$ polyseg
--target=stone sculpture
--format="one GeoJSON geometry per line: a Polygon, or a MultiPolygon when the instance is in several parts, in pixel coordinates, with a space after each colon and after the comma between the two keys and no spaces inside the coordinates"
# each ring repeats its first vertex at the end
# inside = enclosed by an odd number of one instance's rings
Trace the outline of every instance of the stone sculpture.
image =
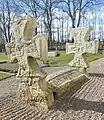
{"type": "Polygon", "coordinates": [[[48,52],[47,46],[46,37],[42,35],[35,35],[37,36],[33,37],[33,32],[36,27],[36,23],[37,23],[35,18],[29,16],[25,18],[24,18],[13,23],[12,28],[12,36],[14,40],[14,43],[6,45],[7,54],[8,54],[10,62],[18,62],[19,66],[18,72],[16,77],[19,81],[19,87],[17,95],[19,99],[19,100],[27,102],[31,101],[32,102],[36,104],[38,104],[44,107],[48,107],[52,105],[53,103],[53,95],[51,90],[47,88],[47,83],[45,82],[45,78],[47,74],[40,68],[39,67],[37,63],[37,59],[46,59],[48,52]]]}
{"type": "Polygon", "coordinates": [[[72,61],[68,64],[69,66],[78,68],[80,72],[85,72],[86,74],[86,68],[90,67],[89,66],[88,62],[87,62],[83,56],[84,53],[97,53],[98,51],[98,45],[99,47],[98,41],[89,41],[90,32],[93,30],[90,26],[89,28],[73,28],[71,32],[72,36],[74,39],[74,43],[68,44],[67,42],[66,47],[66,51],[67,55],[69,53],[74,53],[74,57],[72,61]]]}

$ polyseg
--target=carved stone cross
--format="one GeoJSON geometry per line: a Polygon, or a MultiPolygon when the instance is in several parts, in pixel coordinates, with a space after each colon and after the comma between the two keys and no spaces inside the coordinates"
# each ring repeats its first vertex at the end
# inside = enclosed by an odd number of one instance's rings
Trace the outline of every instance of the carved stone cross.
{"type": "Polygon", "coordinates": [[[20,20],[18,20],[12,24],[12,37],[14,41],[14,43],[8,44],[6,46],[7,53],[9,57],[9,61],[13,63],[14,62],[18,62],[19,66],[18,72],[17,74],[17,78],[19,81],[19,86],[17,95],[19,99],[20,100],[24,102],[29,102],[35,104],[40,105],[47,108],[53,104],[53,94],[51,90],[49,88],[48,90],[47,84],[44,79],[47,75],[39,66],[37,62],[37,59],[42,59],[42,60],[47,58],[48,51],[47,46],[47,41],[45,36],[41,35],[35,35],[37,36],[33,37],[33,31],[35,30],[37,23],[35,18],[28,16],[20,20]]]}
{"type": "MultiPolygon", "coordinates": [[[[86,68],[90,67],[89,66],[88,62],[87,62],[83,56],[84,53],[96,53],[97,47],[95,46],[98,46],[98,40],[95,45],[94,43],[93,45],[94,41],[89,41],[90,31],[91,33],[92,29],[91,27],[87,28],[73,28],[71,32],[72,36],[74,39],[74,43],[68,45],[67,43],[66,45],[66,49],[68,50],[67,46],[68,48],[69,46],[69,53],[74,53],[74,57],[72,61],[68,64],[69,66],[78,68],[81,72],[86,72],[86,68]]],[[[67,52],[68,54],[68,51],[67,52]]]]}

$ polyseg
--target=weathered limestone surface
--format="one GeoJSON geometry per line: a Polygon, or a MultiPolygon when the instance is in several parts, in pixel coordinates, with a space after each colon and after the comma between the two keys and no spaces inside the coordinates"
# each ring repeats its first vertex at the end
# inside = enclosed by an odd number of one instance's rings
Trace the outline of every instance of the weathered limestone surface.
{"type": "Polygon", "coordinates": [[[48,60],[47,59],[48,53],[48,44],[46,39],[47,39],[46,35],[45,37],[42,35],[35,35],[37,36],[33,37],[34,42],[35,41],[37,48],[39,54],[41,59],[44,61],[48,60]]]}
{"type": "Polygon", "coordinates": [[[37,62],[37,59],[46,59],[48,51],[47,50],[47,45],[46,38],[45,36],[35,35],[37,36],[33,37],[33,31],[36,27],[36,19],[32,17],[28,16],[29,17],[24,18],[13,23],[12,28],[13,32],[12,36],[14,39],[14,43],[10,44],[7,44],[6,47],[10,62],[18,62],[19,66],[18,72],[16,77],[19,81],[19,86],[18,90],[17,95],[20,101],[27,102],[38,104],[42,106],[47,108],[51,106],[53,103],[54,102],[53,95],[52,91],[48,89],[47,84],[45,81],[45,78],[47,74],[43,71],[40,68],[37,62]]]}
{"type": "MultiPolygon", "coordinates": [[[[47,75],[47,74],[44,69],[40,68],[38,62],[38,60],[46,60],[48,55],[48,50],[46,37],[42,35],[35,35],[37,36],[33,37],[33,31],[36,27],[36,19],[32,17],[28,16],[29,17],[26,17],[13,23],[13,29],[12,27],[13,32],[12,36],[14,40],[14,43],[8,44],[6,46],[7,54],[8,52],[9,61],[13,63],[14,62],[18,62],[19,66],[18,72],[16,78],[18,79],[19,83],[19,85],[17,95],[20,101],[24,102],[41,106],[45,108],[48,108],[52,106],[54,102],[54,97],[57,95],[61,95],[68,91],[68,92],[72,91],[71,92],[75,90],[77,85],[80,86],[88,80],[88,79],[85,74],[84,74],[80,72],[76,69],[69,68],[63,69],[59,68],[61,69],[56,71],[53,70],[53,73],[47,75]]],[[[83,52],[80,51],[78,47],[77,46],[77,51],[76,56],[81,56],[83,52]]],[[[83,62],[82,66],[84,64],[83,62]]],[[[83,59],[82,60],[84,63],[83,59]]]]}
{"type": "Polygon", "coordinates": [[[73,28],[71,32],[72,36],[74,39],[74,43],[67,43],[66,46],[66,51],[67,55],[69,53],[74,53],[74,57],[73,59],[69,64],[69,66],[78,68],[80,71],[85,72],[86,72],[86,68],[90,67],[89,66],[88,62],[87,62],[83,56],[84,53],[97,53],[98,51],[99,41],[89,41],[90,31],[91,33],[92,29],[91,27],[87,28],[73,28]]]}
{"type": "Polygon", "coordinates": [[[82,84],[89,80],[88,79],[86,76],[86,75],[83,74],[78,71],[78,70],[70,68],[67,68],[63,70],[59,70],[56,72],[54,72],[46,77],[46,79],[45,79],[48,84],[48,87],[58,96],[62,95],[66,92],[73,92],[75,89],[76,88],[77,90],[79,86],[80,88],[82,84]],[[74,86],[75,88],[73,88],[74,86]]]}
{"type": "Polygon", "coordinates": [[[32,40],[31,39],[33,36],[33,32],[37,25],[37,21],[34,17],[34,19],[31,19],[31,17],[27,16],[25,17],[20,20],[18,20],[13,23],[11,27],[12,27],[11,30],[12,35],[13,39],[12,37],[13,41],[15,41],[16,44],[20,43],[19,44],[22,42],[22,44],[24,40],[26,44],[26,41],[32,40]]]}

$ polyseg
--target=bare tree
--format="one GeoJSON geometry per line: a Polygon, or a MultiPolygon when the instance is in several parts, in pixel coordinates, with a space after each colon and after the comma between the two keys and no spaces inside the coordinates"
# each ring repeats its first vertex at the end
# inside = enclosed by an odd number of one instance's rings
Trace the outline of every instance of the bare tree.
{"type": "MultiPolygon", "coordinates": [[[[47,31],[46,31],[48,34],[49,46],[51,46],[52,36],[52,19],[53,15],[52,17],[53,13],[52,15],[53,9],[53,5],[55,1],[56,0],[18,0],[18,3],[15,4],[17,4],[22,8],[20,9],[24,9],[23,10],[26,14],[30,14],[29,13],[35,17],[38,18],[40,16],[44,18],[44,23],[47,31]]],[[[36,32],[37,34],[37,29],[35,30],[36,32]]]]}
{"type": "MultiPolygon", "coordinates": [[[[40,16],[40,12],[39,7],[38,5],[40,1],[38,0],[19,0],[17,1],[13,0],[15,5],[17,5],[23,12],[24,13],[27,15],[30,14],[36,18],[38,18],[40,16]]],[[[37,34],[37,29],[36,27],[35,34],[37,34]]]]}
{"type": "MultiPolygon", "coordinates": [[[[16,1],[14,0],[14,3],[20,7],[20,8],[24,10],[22,11],[26,14],[30,14],[37,18],[41,17],[43,20],[44,26],[45,24],[45,30],[47,31],[45,31],[48,35],[48,39],[49,47],[51,50],[52,42],[52,33],[53,35],[52,30],[52,23],[55,18],[55,9],[59,6],[57,6],[60,2],[60,0],[18,0],[16,1]]],[[[35,31],[37,31],[36,29],[35,31]]]]}
{"type": "Polygon", "coordinates": [[[2,2],[1,0],[0,7],[0,11],[1,9],[0,16],[0,29],[3,35],[4,35],[5,41],[6,42],[11,42],[11,31],[10,33],[11,25],[11,21],[13,21],[16,15],[15,11],[16,13],[15,9],[16,9],[13,5],[13,4],[8,1],[10,0],[6,0],[2,2]]]}
{"type": "Polygon", "coordinates": [[[72,23],[72,28],[79,27],[81,20],[82,16],[82,12],[86,10],[84,9],[91,9],[91,7],[92,7],[97,4],[98,4],[98,0],[63,0],[60,2],[64,3],[65,7],[64,7],[63,11],[66,12],[71,19],[72,23]]]}
{"type": "Polygon", "coordinates": [[[37,4],[41,10],[42,14],[42,16],[44,19],[44,23],[47,31],[46,31],[48,34],[48,39],[49,49],[51,49],[52,45],[52,23],[55,18],[55,10],[57,7],[58,2],[59,4],[59,0],[40,0],[39,4],[38,2],[37,4]]]}

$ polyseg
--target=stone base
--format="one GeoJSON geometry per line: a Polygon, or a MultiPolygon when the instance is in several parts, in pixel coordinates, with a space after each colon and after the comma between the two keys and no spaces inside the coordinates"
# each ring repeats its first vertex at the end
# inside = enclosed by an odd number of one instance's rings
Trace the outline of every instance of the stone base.
{"type": "Polygon", "coordinates": [[[49,89],[47,87],[46,83],[44,82],[44,78],[43,80],[35,76],[35,77],[32,78],[30,77],[25,78],[25,77],[18,78],[19,82],[20,81],[17,94],[18,101],[20,101],[20,102],[33,105],[40,106],[47,109],[53,105],[54,101],[53,92],[49,89]],[[42,90],[41,88],[42,86],[42,90]]]}

